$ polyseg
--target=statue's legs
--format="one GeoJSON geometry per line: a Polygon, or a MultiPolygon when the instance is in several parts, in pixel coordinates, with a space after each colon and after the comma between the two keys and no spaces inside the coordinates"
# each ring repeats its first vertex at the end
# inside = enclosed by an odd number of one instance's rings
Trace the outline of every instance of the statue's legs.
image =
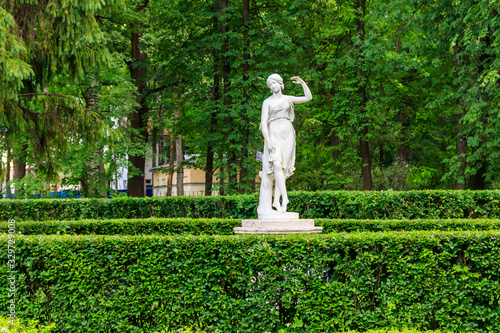
{"type": "Polygon", "coordinates": [[[277,211],[281,212],[281,206],[279,198],[280,200],[281,193],[277,185],[276,187],[275,185],[274,190],[274,194],[273,205],[272,205],[277,211]]]}

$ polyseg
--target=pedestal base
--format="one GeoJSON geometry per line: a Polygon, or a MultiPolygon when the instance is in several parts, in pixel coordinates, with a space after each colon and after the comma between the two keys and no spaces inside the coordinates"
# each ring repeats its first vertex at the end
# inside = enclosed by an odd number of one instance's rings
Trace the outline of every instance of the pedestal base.
{"type": "MultiPolygon", "coordinates": [[[[235,234],[283,234],[312,233],[321,233],[323,228],[321,227],[314,227],[314,219],[307,219],[289,218],[287,219],[284,218],[280,219],[270,219],[248,220],[242,220],[242,227],[237,227],[233,228],[235,234]]],[[[297,218],[299,213],[289,213],[292,214],[297,214],[297,218]]]]}
{"type": "Polygon", "coordinates": [[[258,212],[258,219],[261,220],[298,220],[299,218],[299,213],[291,212],[282,213],[275,210],[270,211],[262,213],[263,212],[258,212]]]}

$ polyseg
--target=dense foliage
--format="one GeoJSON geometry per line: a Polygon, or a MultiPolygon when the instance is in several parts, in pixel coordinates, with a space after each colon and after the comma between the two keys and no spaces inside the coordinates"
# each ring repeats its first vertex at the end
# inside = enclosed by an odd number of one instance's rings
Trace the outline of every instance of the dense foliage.
{"type": "MultiPolygon", "coordinates": [[[[498,231],[470,232],[438,232],[420,231],[316,235],[312,236],[191,236],[177,237],[155,236],[16,236],[16,271],[18,275],[16,310],[20,317],[35,317],[43,322],[56,322],[56,332],[136,332],[179,329],[192,326],[208,330],[265,332],[288,328],[295,332],[306,331],[332,332],[350,330],[361,331],[383,327],[487,332],[500,330],[500,235],[498,231]]],[[[5,248],[8,236],[0,236],[0,245],[5,248]]],[[[4,276],[9,267],[2,264],[0,271],[4,276]]],[[[4,304],[7,293],[0,293],[0,299],[4,304]]],[[[3,290],[8,280],[2,279],[0,283],[3,290]]],[[[6,251],[1,252],[2,261],[6,260],[6,251]]]]}
{"type": "Polygon", "coordinates": [[[85,196],[101,196],[120,165],[129,169],[128,195],[144,196],[145,158],[152,158],[154,165],[169,165],[176,158],[180,164],[185,154],[193,157],[187,162],[207,171],[206,195],[215,187],[229,194],[254,191],[262,140],[259,130],[260,106],[269,92],[264,83],[267,75],[278,71],[286,81],[285,94],[302,95],[300,88],[288,82],[291,76],[300,75],[310,86],[315,100],[297,108],[295,126],[297,133],[297,171],[288,184],[294,190],[357,189],[474,189],[497,188],[500,180],[498,162],[500,119],[500,42],[500,22],[497,1],[357,0],[339,1],[319,0],[210,0],[199,1],[157,0],[72,1],[8,0],[0,4],[0,151],[15,167],[14,175],[8,175],[4,159],[0,169],[1,178],[15,179],[17,195],[47,191],[46,181],[80,184],[85,196]],[[36,176],[27,176],[26,165],[36,176]],[[219,181],[212,183],[212,173],[219,181]]]}
{"type": "MultiPolygon", "coordinates": [[[[147,219],[121,219],[99,220],[57,221],[36,221],[16,222],[16,234],[29,235],[38,235],[42,234],[51,235],[234,235],[233,227],[241,227],[241,219],[202,219],[151,218],[147,219]]],[[[467,231],[500,230],[500,220],[496,219],[427,219],[405,220],[364,220],[342,219],[315,219],[315,225],[323,227],[323,234],[338,232],[367,232],[437,230],[446,231],[467,231]]],[[[8,234],[8,223],[0,222],[0,233],[8,234]]]]}
{"type": "Polygon", "coordinates": [[[5,317],[1,316],[0,319],[0,331],[11,333],[49,333],[54,331],[55,325],[54,323],[47,325],[40,325],[37,320],[21,320],[17,317],[14,321],[9,317],[5,317]]]}
{"type": "MultiPolygon", "coordinates": [[[[370,191],[365,192],[349,191],[290,192],[289,210],[300,213],[301,218],[386,219],[414,219],[425,218],[429,219],[462,218],[500,218],[500,190],[470,191],[440,191],[380,191],[382,192],[370,191]]],[[[155,217],[164,218],[255,218],[258,199],[257,195],[235,195],[233,196],[190,197],[139,198],[87,199],[0,200],[0,220],[14,219],[20,222],[30,220],[52,220],[56,217],[62,220],[97,219],[131,219],[155,217]]]]}

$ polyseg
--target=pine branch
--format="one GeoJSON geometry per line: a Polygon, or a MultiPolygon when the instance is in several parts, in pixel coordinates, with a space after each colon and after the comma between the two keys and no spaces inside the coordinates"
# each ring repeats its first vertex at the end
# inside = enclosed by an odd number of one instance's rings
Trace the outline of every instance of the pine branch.
{"type": "Polygon", "coordinates": [[[67,99],[73,98],[73,96],[69,96],[61,94],[51,93],[29,93],[25,94],[19,94],[18,97],[22,97],[37,96],[54,96],[64,98],[69,98],[67,99]]]}
{"type": "Polygon", "coordinates": [[[180,79],[180,80],[173,82],[169,84],[162,85],[158,87],[152,89],[148,89],[146,94],[149,96],[150,95],[159,92],[161,92],[166,89],[171,87],[179,85],[181,83],[186,83],[187,81],[183,79],[180,79]]]}

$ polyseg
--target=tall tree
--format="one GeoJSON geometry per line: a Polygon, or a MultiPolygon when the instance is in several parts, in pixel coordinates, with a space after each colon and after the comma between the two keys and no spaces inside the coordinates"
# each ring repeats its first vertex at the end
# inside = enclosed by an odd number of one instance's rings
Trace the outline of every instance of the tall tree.
{"type": "MultiPolygon", "coordinates": [[[[368,79],[366,76],[365,70],[360,66],[357,70],[358,89],[359,101],[359,106],[361,114],[359,147],[361,160],[361,167],[363,182],[363,190],[373,190],[373,183],[371,171],[372,165],[369,144],[367,140],[369,129],[367,122],[364,118],[367,106],[367,94],[366,87],[368,79]]],[[[357,62],[364,65],[365,62],[364,55],[361,49],[365,41],[365,28],[366,4],[365,0],[358,0],[356,4],[356,16],[355,21],[357,37],[359,40],[355,47],[357,50],[357,62]]]]}
{"type": "MultiPolygon", "coordinates": [[[[140,106],[130,116],[129,121],[132,129],[131,134],[131,141],[139,144],[147,145],[148,133],[146,129],[147,120],[146,116],[149,110],[146,98],[147,98],[147,54],[141,48],[141,42],[144,32],[144,23],[138,20],[133,20],[130,22],[131,28],[131,60],[128,64],[131,77],[137,88],[136,102],[140,106]]],[[[145,155],[140,153],[131,153],[128,154],[129,164],[136,170],[127,183],[127,195],[134,197],[144,197],[146,193],[145,174],[145,155]]],[[[148,0],[140,1],[136,6],[135,12],[141,14],[145,12],[148,6],[148,0]]]]}
{"type": "Polygon", "coordinates": [[[92,123],[93,115],[82,105],[78,96],[61,94],[58,90],[58,81],[66,80],[65,84],[76,84],[85,79],[87,67],[94,69],[107,62],[106,54],[98,48],[103,39],[96,20],[97,13],[102,10],[103,1],[97,0],[84,3],[48,1],[4,1],[0,11],[6,23],[0,32],[7,37],[6,46],[10,54],[6,57],[1,57],[6,76],[2,83],[6,86],[4,92],[9,93],[0,100],[0,116],[5,122],[18,143],[19,147],[15,152],[15,178],[19,180],[25,175],[26,163],[36,165],[39,173],[44,174],[48,180],[57,180],[60,167],[58,160],[70,147],[70,142],[80,136],[95,133],[102,129],[102,123],[92,123]]]}

